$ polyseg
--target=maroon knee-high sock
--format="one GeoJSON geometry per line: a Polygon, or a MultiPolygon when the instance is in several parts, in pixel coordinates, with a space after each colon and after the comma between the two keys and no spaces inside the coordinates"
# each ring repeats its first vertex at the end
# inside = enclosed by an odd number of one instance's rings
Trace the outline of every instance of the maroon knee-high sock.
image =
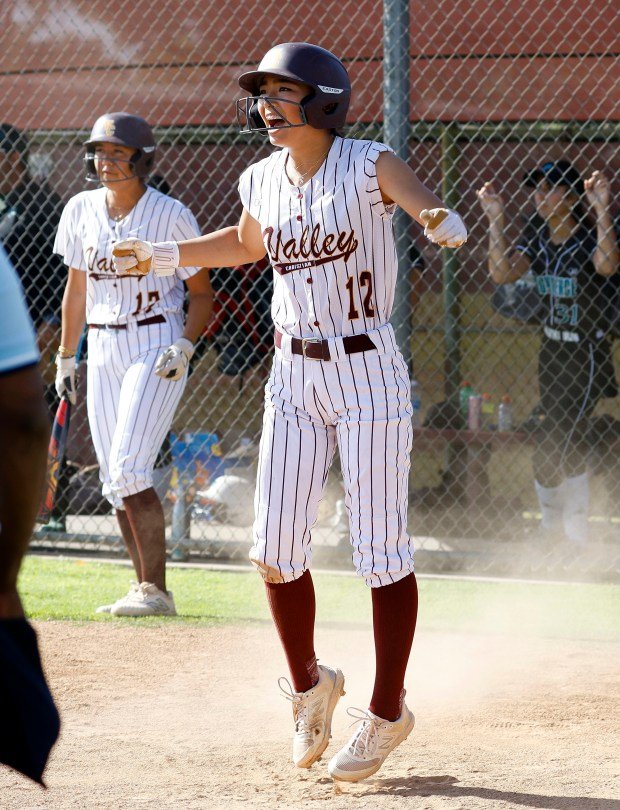
{"type": "Polygon", "coordinates": [[[273,618],[285,652],[295,692],[305,692],[318,682],[318,672],[314,647],[315,597],[313,583],[309,569],[301,577],[291,582],[275,584],[265,583],[268,600],[273,618]]]}
{"type": "Polygon", "coordinates": [[[407,664],[414,636],[417,616],[418,594],[415,574],[412,573],[395,583],[372,589],[373,616],[376,662],[376,675],[372,699],[369,707],[371,712],[386,720],[395,721],[401,714],[401,698],[407,664]]]}

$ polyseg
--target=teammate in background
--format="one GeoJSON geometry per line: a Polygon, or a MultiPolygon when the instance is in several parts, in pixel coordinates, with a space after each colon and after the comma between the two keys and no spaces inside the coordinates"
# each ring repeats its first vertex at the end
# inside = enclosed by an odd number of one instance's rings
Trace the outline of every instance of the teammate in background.
{"type": "Polygon", "coordinates": [[[43,772],[51,749],[59,734],[59,717],[43,673],[36,633],[25,617],[17,588],[18,573],[31,536],[41,498],[46,469],[49,420],[43,393],[43,383],[37,367],[39,359],[34,332],[17,278],[4,250],[0,246],[0,444],[2,451],[0,458],[0,718],[0,762],[18,770],[41,784],[43,772]]]}
{"type": "MultiPolygon", "coordinates": [[[[332,714],[344,688],[342,671],[317,663],[314,644],[315,597],[311,574],[311,535],[337,441],[342,462],[354,564],[372,592],[377,671],[372,698],[351,741],[329,762],[332,777],[355,782],[377,771],[390,751],[410,734],[415,720],[403,701],[403,683],[417,619],[417,592],[411,539],[407,533],[407,497],[412,431],[408,372],[389,323],[398,263],[390,218],[398,204],[420,223],[423,209],[439,209],[443,203],[419,181],[412,169],[383,144],[340,137],[350,99],[350,80],[342,63],[332,53],[309,43],[286,43],[269,50],[257,69],[241,75],[239,83],[250,96],[236,103],[246,131],[265,131],[276,152],[245,170],[238,185],[243,208],[239,224],[187,242],[151,244],[131,239],[121,245],[115,261],[118,273],[161,273],[169,264],[219,266],[248,264],[268,255],[275,272],[272,313],[275,329],[275,356],[266,394],[257,483],[251,559],[264,578],[271,611],[285,651],[293,683],[289,688],[295,723],[293,761],[305,769],[319,759],[329,742],[332,714]],[[130,248],[135,257],[122,256],[130,248]]],[[[432,241],[455,248],[466,240],[466,229],[457,213],[445,210],[424,215],[426,236],[432,241]]]]}
{"type": "MultiPolygon", "coordinates": [[[[41,359],[41,371],[45,384],[45,397],[53,420],[57,406],[54,382],[55,371],[53,357],[60,333],[61,303],[65,274],[61,259],[53,253],[54,238],[63,205],[61,198],[49,188],[33,179],[28,169],[29,141],[25,133],[10,124],[0,124],[0,239],[21,281],[29,313],[34,323],[41,359]]],[[[64,531],[64,515],[56,509],[45,530],[50,531],[64,531]]],[[[57,504],[61,501],[61,494],[69,485],[65,462],[59,480],[57,504]]]]}
{"type": "Polygon", "coordinates": [[[546,310],[538,367],[540,398],[545,417],[537,433],[537,442],[533,457],[535,487],[542,515],[541,528],[550,538],[561,533],[572,543],[583,547],[588,539],[589,481],[586,467],[587,453],[586,433],[589,419],[599,398],[617,396],[617,388],[604,315],[607,303],[603,289],[607,278],[618,271],[619,252],[610,212],[610,189],[608,179],[597,170],[584,183],[577,170],[566,161],[546,163],[524,176],[526,185],[534,188],[534,202],[537,216],[530,221],[515,248],[509,251],[504,234],[505,213],[503,200],[489,181],[476,193],[489,222],[489,274],[497,284],[513,283],[531,269],[546,310]],[[589,228],[582,206],[583,193],[596,214],[596,229],[589,228]]]}
{"type": "Polygon", "coordinates": [[[164,275],[142,279],[115,273],[112,263],[112,245],[132,235],[147,239],[186,239],[199,233],[195,218],[184,205],[145,184],[154,165],[155,143],[151,129],[144,119],[128,113],[112,113],[99,117],[86,144],[87,179],[103,186],[74,196],[63,211],[54,247],[70,268],[62,305],[62,340],[58,350],[56,387],[58,395],[75,399],[75,353],[85,318],[88,324],[87,405],[89,422],[105,496],[115,508],[119,526],[137,576],[126,596],[97,610],[119,616],[175,615],[173,596],[165,587],[165,526],[162,505],[153,486],[153,467],[184,389],[194,344],[211,313],[212,297],[208,271],[193,266],[181,270],[172,262],[164,275]],[[187,316],[183,324],[184,282],[189,293],[187,316]]]}

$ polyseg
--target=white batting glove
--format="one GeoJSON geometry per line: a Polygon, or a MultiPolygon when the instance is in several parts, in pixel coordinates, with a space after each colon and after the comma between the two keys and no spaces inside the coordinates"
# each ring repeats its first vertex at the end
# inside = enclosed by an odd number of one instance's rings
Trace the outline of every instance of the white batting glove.
{"type": "Polygon", "coordinates": [[[181,379],[184,375],[194,351],[194,346],[188,339],[180,338],[161,354],[157,360],[155,368],[155,374],[163,378],[175,381],[181,379]]]}
{"type": "Polygon", "coordinates": [[[424,234],[431,242],[442,247],[457,248],[467,241],[467,230],[461,217],[454,210],[441,208],[420,211],[420,218],[425,225],[424,234]]]}
{"type": "Polygon", "coordinates": [[[57,356],[56,361],[57,370],[55,380],[55,387],[59,398],[66,397],[72,405],[76,404],[76,357],[61,357],[57,356]]]}
{"type": "Polygon", "coordinates": [[[179,250],[176,242],[170,242],[152,243],[138,239],[132,238],[116,242],[113,247],[113,265],[117,274],[122,275],[142,276],[147,275],[152,269],[156,276],[165,276],[174,275],[179,262],[179,250]]]}

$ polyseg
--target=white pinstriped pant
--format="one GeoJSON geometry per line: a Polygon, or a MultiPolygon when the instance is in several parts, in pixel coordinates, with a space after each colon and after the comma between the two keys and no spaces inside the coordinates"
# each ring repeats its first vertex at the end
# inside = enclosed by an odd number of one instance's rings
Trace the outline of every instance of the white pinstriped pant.
{"type": "Polygon", "coordinates": [[[144,326],[131,325],[127,330],[90,329],[88,337],[87,390],[87,409],[92,438],[100,469],[103,494],[115,508],[123,508],[122,498],[145,490],[153,486],[153,469],[159,450],[170,427],[185,386],[187,377],[177,381],[165,380],[153,374],[158,355],[182,334],[182,320],[168,315],[167,323],[144,326]]]}
{"type": "Polygon", "coordinates": [[[311,536],[330,466],[338,441],[355,568],[369,586],[375,587],[395,582],[413,572],[413,546],[407,531],[408,483],[412,440],[410,386],[406,365],[395,344],[390,326],[380,329],[381,339],[375,340],[377,332],[369,333],[380,350],[348,355],[336,361],[314,361],[276,348],[270,379],[267,383],[255,502],[255,520],[250,558],[267,582],[287,582],[300,577],[311,564],[311,536]]]}

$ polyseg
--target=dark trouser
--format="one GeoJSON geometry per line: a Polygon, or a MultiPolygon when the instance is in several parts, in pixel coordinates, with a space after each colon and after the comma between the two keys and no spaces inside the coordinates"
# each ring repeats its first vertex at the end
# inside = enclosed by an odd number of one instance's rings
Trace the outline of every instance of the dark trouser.
{"type": "Polygon", "coordinates": [[[583,341],[576,343],[565,343],[543,338],[539,356],[539,380],[541,403],[545,413],[545,418],[537,433],[537,444],[533,454],[534,477],[543,487],[557,487],[564,480],[585,473],[588,453],[587,440],[588,420],[599,398],[603,396],[614,396],[615,381],[608,344],[583,341]]]}

